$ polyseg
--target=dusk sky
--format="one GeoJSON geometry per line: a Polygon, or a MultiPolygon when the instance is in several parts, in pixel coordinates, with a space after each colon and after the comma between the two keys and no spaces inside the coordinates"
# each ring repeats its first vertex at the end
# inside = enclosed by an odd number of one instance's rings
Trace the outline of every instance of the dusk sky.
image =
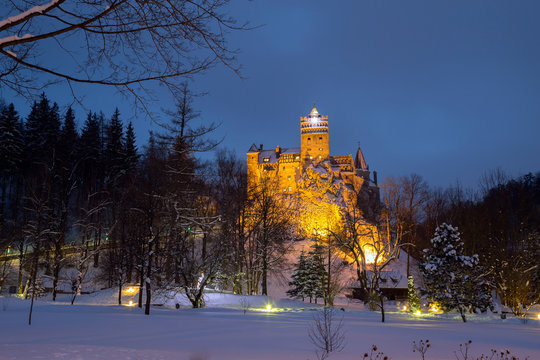
{"type": "MultiPolygon", "coordinates": [[[[358,1],[287,1],[237,1],[231,3],[228,13],[241,22],[247,19],[253,26],[264,25],[254,30],[232,33],[229,38],[230,47],[239,49],[238,62],[242,67],[243,80],[221,65],[194,79],[194,89],[210,93],[196,102],[202,120],[222,123],[214,137],[225,137],[222,146],[234,150],[242,160],[251,143],[262,144],[267,148],[300,146],[299,117],[307,115],[315,102],[319,112],[329,116],[331,155],[354,154],[359,141],[371,170],[379,172],[379,178],[419,173],[432,185],[445,187],[459,180],[464,186],[476,186],[482,172],[499,167],[513,176],[540,171],[540,1],[534,1],[358,1]]],[[[132,104],[104,88],[81,87],[88,109],[101,110],[109,117],[117,105],[125,121],[133,119],[142,146],[152,122],[132,112],[132,104]]],[[[69,92],[55,88],[47,91],[48,97],[63,106],[69,104],[69,92]]],[[[164,94],[156,109],[174,107],[171,98],[164,94]]],[[[15,104],[24,117],[28,114],[29,106],[19,99],[15,104]]],[[[76,106],[77,120],[81,125],[86,111],[76,106]]],[[[4,93],[5,101],[15,101],[11,95],[4,93]]]]}

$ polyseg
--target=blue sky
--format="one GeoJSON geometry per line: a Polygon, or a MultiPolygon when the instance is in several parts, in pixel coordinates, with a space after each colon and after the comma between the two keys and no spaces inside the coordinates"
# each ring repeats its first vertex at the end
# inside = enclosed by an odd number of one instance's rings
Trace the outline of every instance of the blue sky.
{"type": "MultiPolygon", "coordinates": [[[[264,144],[265,148],[299,146],[299,117],[307,115],[315,101],[320,112],[329,116],[331,155],[354,154],[359,141],[371,170],[378,170],[380,179],[390,175],[421,174],[430,184],[443,187],[460,180],[465,186],[475,186],[483,171],[499,167],[513,175],[540,170],[540,8],[539,1],[380,1],[337,1],[319,0],[293,1],[233,0],[229,6],[229,14],[240,21],[249,20],[252,25],[264,25],[254,30],[234,33],[229,37],[231,47],[239,49],[238,61],[242,66],[243,80],[221,65],[194,79],[194,89],[209,93],[196,101],[203,120],[221,122],[215,137],[225,137],[222,146],[235,150],[242,159],[252,143],[264,144]]],[[[108,117],[117,105],[125,120],[133,119],[138,136],[143,142],[152,123],[133,112],[131,104],[110,91],[92,87],[80,88],[89,109],[103,110],[108,117]]],[[[64,106],[70,93],[58,87],[48,91],[49,97],[64,106]]],[[[156,107],[173,107],[172,99],[156,91],[162,100],[156,107]]],[[[76,108],[79,124],[84,120],[84,110],[76,108]]],[[[20,105],[19,110],[26,116],[27,110],[20,105]]]]}

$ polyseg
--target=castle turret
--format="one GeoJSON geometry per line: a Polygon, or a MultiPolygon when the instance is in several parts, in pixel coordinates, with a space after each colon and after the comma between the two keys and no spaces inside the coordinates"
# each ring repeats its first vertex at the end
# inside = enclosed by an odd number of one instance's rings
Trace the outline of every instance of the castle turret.
{"type": "Polygon", "coordinates": [[[302,160],[322,160],[329,157],[329,139],[328,116],[324,116],[319,113],[315,106],[314,106],[310,113],[307,117],[301,117],[301,156],[302,160]]]}

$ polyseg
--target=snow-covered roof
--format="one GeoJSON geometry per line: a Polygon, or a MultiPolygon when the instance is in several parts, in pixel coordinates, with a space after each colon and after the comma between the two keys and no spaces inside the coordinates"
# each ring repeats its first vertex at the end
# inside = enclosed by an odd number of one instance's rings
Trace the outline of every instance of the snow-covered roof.
{"type": "Polygon", "coordinates": [[[300,148],[280,148],[280,153],[278,154],[275,149],[269,150],[263,150],[259,152],[259,157],[258,159],[259,163],[277,163],[279,159],[279,156],[283,155],[292,154],[300,154],[300,148]],[[264,158],[268,158],[268,161],[264,161],[264,158]]]}

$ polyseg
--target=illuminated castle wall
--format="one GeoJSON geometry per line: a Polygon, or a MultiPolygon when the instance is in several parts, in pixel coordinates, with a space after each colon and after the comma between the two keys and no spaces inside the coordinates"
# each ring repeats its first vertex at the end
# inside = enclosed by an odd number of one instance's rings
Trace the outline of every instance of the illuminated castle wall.
{"type": "Polygon", "coordinates": [[[301,199],[311,211],[317,211],[326,206],[335,206],[342,207],[354,205],[360,207],[366,218],[374,217],[379,201],[379,192],[376,172],[371,173],[359,145],[354,160],[352,155],[331,156],[329,144],[329,121],[328,116],[322,116],[314,106],[309,115],[304,117],[300,117],[300,147],[284,148],[280,146],[270,149],[264,149],[262,143],[258,148],[254,143],[247,152],[248,189],[255,189],[263,177],[271,178],[275,180],[278,191],[286,195],[295,196],[301,199]]]}

